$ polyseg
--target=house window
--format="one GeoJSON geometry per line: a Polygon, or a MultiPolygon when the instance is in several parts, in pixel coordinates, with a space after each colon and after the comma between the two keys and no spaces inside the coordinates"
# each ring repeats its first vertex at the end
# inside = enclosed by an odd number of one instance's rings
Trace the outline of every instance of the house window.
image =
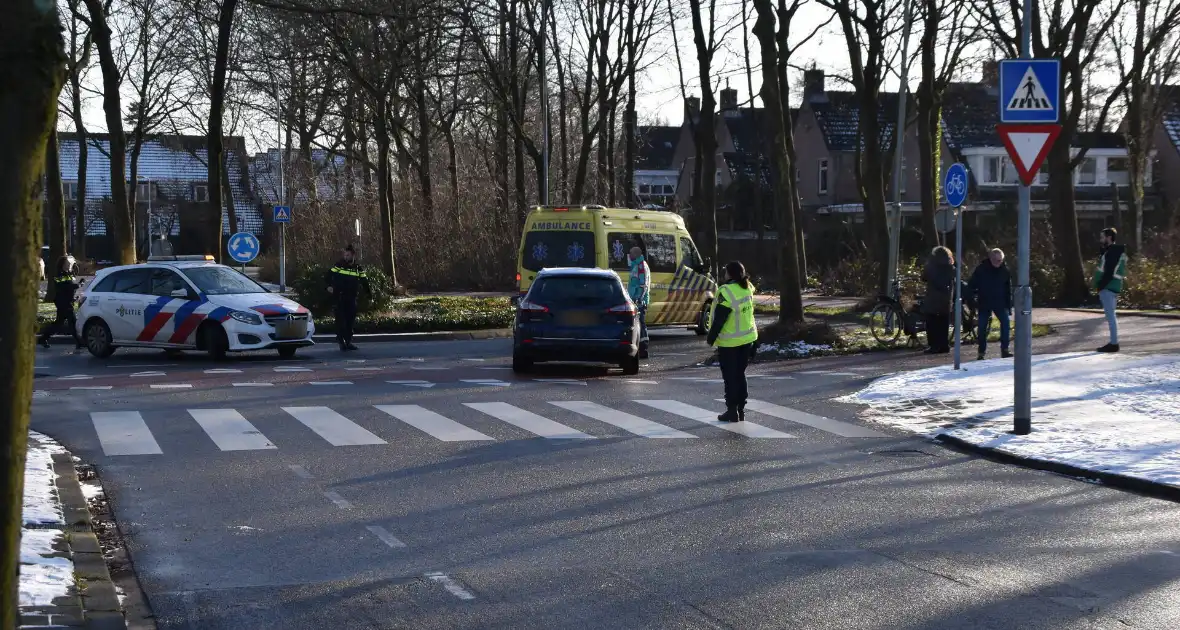
{"type": "Polygon", "coordinates": [[[1039,168],[1035,182],[1037,185],[1041,185],[1043,186],[1048,185],[1049,179],[1049,175],[1044,165],[1039,168]]]}
{"type": "Polygon", "coordinates": [[[153,184],[149,182],[137,184],[136,195],[137,200],[145,201],[155,198],[152,194],[155,188],[153,184]]]}
{"type": "Polygon", "coordinates": [[[1097,183],[1096,178],[1096,160],[1093,158],[1084,158],[1077,168],[1077,185],[1094,185],[1097,183]]]}
{"type": "Polygon", "coordinates": [[[192,197],[194,202],[209,202],[209,193],[207,184],[194,184],[192,188],[192,197]]]}
{"type": "Polygon", "coordinates": [[[984,158],[983,179],[983,183],[992,184],[996,184],[1001,183],[1003,163],[1003,158],[996,156],[989,156],[984,158]]]}
{"type": "Polygon", "coordinates": [[[64,199],[68,201],[76,200],[78,195],[78,182],[63,182],[62,186],[64,199]]]}
{"type": "Polygon", "coordinates": [[[1126,186],[1130,184],[1129,161],[1127,158],[1112,157],[1107,159],[1107,182],[1115,184],[1119,186],[1126,186]]]}
{"type": "Polygon", "coordinates": [[[818,194],[827,194],[829,187],[829,159],[820,159],[818,163],[818,194]]]}
{"type": "Polygon", "coordinates": [[[651,186],[648,184],[641,184],[639,187],[639,194],[646,195],[650,194],[651,190],[651,186]]]}
{"type": "Polygon", "coordinates": [[[664,195],[671,195],[675,194],[674,186],[670,185],[663,185],[662,190],[664,195]]]}

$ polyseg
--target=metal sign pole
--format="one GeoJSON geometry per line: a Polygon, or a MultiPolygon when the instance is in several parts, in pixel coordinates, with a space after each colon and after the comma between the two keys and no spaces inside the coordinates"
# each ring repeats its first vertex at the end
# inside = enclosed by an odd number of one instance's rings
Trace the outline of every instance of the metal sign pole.
{"type": "Polygon", "coordinates": [[[954,360],[954,370],[961,370],[962,306],[962,238],[963,208],[956,208],[955,244],[956,271],[955,298],[955,316],[954,333],[955,337],[954,360]]]}
{"type": "MultiPolygon", "coordinates": [[[[1031,431],[1031,343],[1032,295],[1030,283],[1030,272],[1031,194],[1030,187],[1022,182],[1019,190],[1017,255],[1018,259],[1017,284],[1015,299],[1015,326],[1016,332],[1014,378],[1014,434],[1027,436],[1031,431]]],[[[1021,58],[1031,58],[1031,29],[1034,23],[1033,15],[1035,6],[1032,0],[1024,0],[1021,51],[1021,58]]],[[[1054,90],[1060,90],[1060,86],[1054,86],[1054,90]]]]}
{"type": "Polygon", "coordinates": [[[286,292],[286,264],[285,239],[286,223],[281,223],[280,226],[280,262],[279,260],[280,267],[279,271],[280,277],[280,292],[286,292]]]}

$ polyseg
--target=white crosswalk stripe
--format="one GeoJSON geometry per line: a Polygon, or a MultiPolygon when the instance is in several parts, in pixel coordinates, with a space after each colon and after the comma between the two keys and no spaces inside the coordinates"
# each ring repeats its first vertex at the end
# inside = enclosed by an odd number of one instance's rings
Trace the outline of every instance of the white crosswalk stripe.
{"type": "Polygon", "coordinates": [[[591,435],[570,428],[544,417],[503,402],[491,402],[489,403],[463,403],[468,407],[489,415],[542,437],[554,439],[594,439],[591,435]]]}
{"type": "Polygon", "coordinates": [[[427,409],[416,405],[378,405],[377,408],[385,413],[414,427],[442,441],[495,441],[493,438],[427,409]]]}
{"type": "Polygon", "coordinates": [[[627,413],[618,411],[589,401],[549,401],[553,405],[571,411],[614,426],[639,436],[649,438],[696,438],[697,436],[627,413]]]}
{"type": "Polygon", "coordinates": [[[272,443],[236,410],[230,409],[189,409],[188,412],[205,431],[217,446],[224,451],[277,449],[277,447],[272,443]]]}
{"type": "MultiPolygon", "coordinates": [[[[556,421],[543,411],[501,401],[463,402],[461,407],[479,414],[464,413],[447,401],[453,411],[445,415],[424,406],[411,404],[375,405],[371,408],[442,442],[490,442],[498,439],[476,428],[489,422],[499,421],[548,440],[593,440],[597,437],[580,425],[588,420],[602,423],[642,438],[657,439],[691,439],[717,437],[707,428],[691,432],[595,402],[561,400],[536,403],[576,414],[575,424],[556,421]]],[[[220,451],[262,451],[283,448],[264,435],[248,417],[251,413],[229,408],[188,409],[187,413],[220,451]]],[[[91,420],[103,451],[107,456],[160,455],[163,451],[140,411],[90,412],[91,420]]],[[[386,438],[370,431],[334,409],[324,406],[308,407],[280,406],[282,411],[332,446],[386,445],[386,438]]],[[[631,403],[749,438],[760,439],[795,438],[799,436],[754,422],[724,423],[715,419],[718,411],[670,399],[621,401],[631,403]]],[[[761,400],[749,400],[746,411],[846,438],[878,438],[889,436],[873,429],[812,414],[761,400]]],[[[379,432],[391,430],[391,425],[380,425],[379,432]]],[[[174,440],[178,438],[170,432],[164,436],[174,440]]],[[[169,428],[178,426],[169,418],[169,428]]]]}
{"type": "Polygon", "coordinates": [[[700,422],[722,429],[754,438],[793,438],[798,437],[791,434],[781,432],[748,421],[738,422],[721,422],[717,418],[718,413],[674,400],[636,400],[641,404],[700,422]]]}
{"type": "Polygon", "coordinates": [[[334,446],[368,445],[385,444],[385,441],[342,415],[326,407],[282,407],[282,409],[334,446]]]}

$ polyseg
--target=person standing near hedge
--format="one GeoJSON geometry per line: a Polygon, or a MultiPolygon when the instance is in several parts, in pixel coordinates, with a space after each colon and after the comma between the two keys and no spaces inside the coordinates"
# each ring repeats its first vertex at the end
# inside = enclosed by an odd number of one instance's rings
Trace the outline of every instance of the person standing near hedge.
{"type": "Polygon", "coordinates": [[[1122,289],[1126,273],[1127,258],[1125,246],[1117,243],[1117,231],[1113,228],[1106,228],[1100,234],[1101,249],[1098,267],[1095,274],[1093,284],[1103,307],[1109,330],[1109,343],[1097,349],[1098,352],[1110,353],[1119,352],[1118,328],[1116,311],[1118,296],[1122,289]]]}
{"type": "Polygon", "coordinates": [[[372,294],[370,283],[364,270],[355,260],[355,251],[350,243],[344,248],[341,258],[326,275],[327,290],[335,299],[335,310],[336,338],[342,351],[356,350],[357,346],[352,343],[354,326],[357,315],[357,303],[359,290],[362,286],[368,294],[372,294]]]}

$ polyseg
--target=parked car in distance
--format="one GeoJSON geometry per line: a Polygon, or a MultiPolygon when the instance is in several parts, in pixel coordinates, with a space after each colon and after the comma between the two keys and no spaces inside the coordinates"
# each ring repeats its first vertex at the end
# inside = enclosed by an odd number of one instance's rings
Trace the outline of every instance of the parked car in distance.
{"type": "Polygon", "coordinates": [[[638,310],[628,296],[620,278],[614,271],[594,268],[550,268],[538,271],[527,292],[518,303],[514,327],[513,370],[518,373],[529,372],[535,363],[547,361],[596,362],[616,364],[627,374],[637,374],[639,370],[638,345],[639,331],[638,310]]]}

